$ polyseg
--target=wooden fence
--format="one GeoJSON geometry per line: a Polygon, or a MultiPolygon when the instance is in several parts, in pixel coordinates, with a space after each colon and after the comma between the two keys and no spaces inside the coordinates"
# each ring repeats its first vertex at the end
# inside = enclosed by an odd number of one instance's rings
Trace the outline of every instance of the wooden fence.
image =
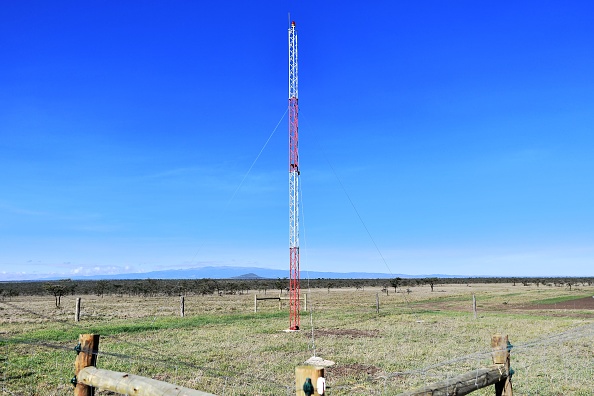
{"type": "Polygon", "coordinates": [[[449,396],[457,396],[466,395],[480,389],[491,385],[495,385],[495,396],[513,396],[511,377],[514,371],[510,371],[510,353],[511,345],[508,341],[508,336],[503,336],[499,334],[494,334],[491,341],[493,365],[483,368],[471,371],[450,379],[430,384],[418,389],[399,394],[398,396],[434,396],[438,395],[449,396]]]}
{"type": "MultiPolygon", "coordinates": [[[[289,297],[284,297],[280,295],[276,297],[260,297],[256,294],[254,294],[254,312],[258,313],[257,312],[258,308],[258,301],[269,300],[274,300],[278,301],[280,311],[282,308],[282,301],[289,300],[289,297]]],[[[81,308],[81,298],[77,298],[76,301],[75,312],[74,317],[76,322],[80,322],[81,308]]],[[[180,295],[180,307],[179,311],[180,313],[180,317],[185,317],[185,297],[180,295]]],[[[304,302],[304,310],[307,311],[308,309],[308,305],[307,292],[300,297],[300,301],[304,302]]],[[[378,311],[379,309],[379,299],[378,301],[378,311]]]]}
{"type": "MultiPolygon", "coordinates": [[[[269,300],[274,300],[278,301],[279,306],[279,310],[283,309],[282,308],[282,301],[288,300],[291,298],[287,297],[284,297],[280,295],[277,297],[260,297],[259,298],[257,294],[254,294],[254,312],[257,313],[258,309],[258,301],[269,300]]],[[[304,301],[304,310],[307,311],[308,307],[307,292],[300,297],[300,301],[304,301]]]]}
{"type": "Polygon", "coordinates": [[[95,366],[99,343],[99,335],[89,334],[81,334],[79,337],[79,344],[76,349],[78,353],[75,363],[75,377],[72,382],[75,385],[74,396],[94,396],[94,388],[98,388],[126,395],[149,396],[214,396],[213,394],[191,389],[148,378],[121,372],[99,369],[95,366]]]}
{"type": "MultiPolygon", "coordinates": [[[[78,352],[75,363],[74,396],[94,396],[94,387],[126,395],[147,396],[215,396],[212,394],[187,388],[148,378],[121,372],[99,369],[96,365],[100,335],[88,334],[80,334],[79,339],[79,345],[75,348],[78,352]]],[[[511,346],[506,335],[494,334],[491,341],[493,365],[472,371],[450,379],[426,385],[421,388],[399,394],[398,396],[460,396],[469,394],[479,389],[494,385],[496,396],[513,396],[511,380],[510,357],[511,346]]],[[[325,388],[324,371],[323,367],[305,366],[297,366],[295,374],[296,396],[322,396],[325,388]],[[312,393],[303,391],[308,388],[306,384],[310,384],[312,393]]]]}

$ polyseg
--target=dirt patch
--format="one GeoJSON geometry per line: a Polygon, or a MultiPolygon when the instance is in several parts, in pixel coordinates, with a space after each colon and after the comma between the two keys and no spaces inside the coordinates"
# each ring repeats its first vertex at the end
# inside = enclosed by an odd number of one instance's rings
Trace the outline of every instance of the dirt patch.
{"type": "MultiPolygon", "coordinates": [[[[587,318],[591,319],[594,314],[594,297],[585,297],[572,300],[555,303],[519,303],[510,303],[506,302],[500,303],[484,303],[484,305],[479,305],[478,310],[479,316],[484,312],[493,312],[528,313],[545,314],[552,317],[579,318],[587,318]],[[593,311],[592,313],[583,311],[593,311]],[[542,312],[534,312],[536,311],[544,311],[542,312]]],[[[432,301],[431,304],[419,304],[415,306],[416,308],[437,311],[466,311],[472,313],[468,303],[464,302],[438,301],[432,301]]]]}
{"type": "Polygon", "coordinates": [[[553,309],[563,309],[586,310],[594,310],[594,297],[588,297],[572,300],[549,304],[534,304],[528,305],[522,308],[529,309],[544,309],[548,310],[553,309]]]}
{"type": "Polygon", "coordinates": [[[350,338],[372,338],[379,337],[379,330],[369,330],[345,329],[318,329],[314,331],[316,336],[336,336],[350,338]]]}

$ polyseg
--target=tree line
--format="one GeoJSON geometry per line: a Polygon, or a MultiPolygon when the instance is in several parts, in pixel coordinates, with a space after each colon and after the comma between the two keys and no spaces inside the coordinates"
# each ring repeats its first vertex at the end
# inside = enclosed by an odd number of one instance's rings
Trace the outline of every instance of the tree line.
{"type": "MultiPolygon", "coordinates": [[[[4,299],[24,295],[50,295],[54,297],[56,306],[60,306],[61,297],[68,295],[94,295],[140,296],[145,297],[185,295],[218,295],[241,294],[257,291],[259,293],[286,293],[289,286],[289,278],[265,279],[179,279],[175,280],[163,279],[115,280],[78,280],[66,279],[54,281],[34,281],[0,282],[0,298],[4,299]]],[[[433,277],[421,278],[408,278],[396,277],[391,279],[333,279],[321,278],[301,280],[302,288],[326,289],[351,288],[363,290],[367,287],[381,287],[384,292],[403,290],[421,286],[429,286],[433,292],[435,285],[493,283],[509,283],[520,286],[546,286],[567,287],[571,290],[572,286],[594,285],[594,277],[515,278],[495,277],[442,278],[433,277]]]]}

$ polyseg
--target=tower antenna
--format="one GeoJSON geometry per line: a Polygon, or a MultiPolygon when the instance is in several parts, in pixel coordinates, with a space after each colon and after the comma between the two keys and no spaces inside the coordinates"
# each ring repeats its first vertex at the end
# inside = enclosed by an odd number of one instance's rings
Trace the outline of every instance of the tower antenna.
{"type": "Polygon", "coordinates": [[[293,20],[288,30],[289,52],[289,101],[288,105],[289,111],[289,241],[290,263],[290,281],[289,290],[290,312],[290,330],[299,330],[300,322],[300,276],[299,253],[299,203],[298,199],[299,185],[299,178],[298,133],[298,67],[297,44],[297,32],[295,23],[293,20]]]}

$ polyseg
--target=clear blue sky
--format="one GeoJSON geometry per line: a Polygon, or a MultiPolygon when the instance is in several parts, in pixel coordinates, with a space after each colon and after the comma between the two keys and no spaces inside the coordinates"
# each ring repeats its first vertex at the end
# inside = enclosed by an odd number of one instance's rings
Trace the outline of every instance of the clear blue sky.
{"type": "Polygon", "coordinates": [[[301,270],[512,276],[594,276],[594,154],[594,3],[587,1],[386,1],[364,2],[296,1],[123,1],[17,1],[4,3],[0,19],[0,279],[34,278],[45,274],[74,275],[227,265],[288,269],[288,122],[286,116],[250,172],[246,174],[287,107],[287,34],[289,10],[299,32],[300,144],[302,196],[301,270]]]}

